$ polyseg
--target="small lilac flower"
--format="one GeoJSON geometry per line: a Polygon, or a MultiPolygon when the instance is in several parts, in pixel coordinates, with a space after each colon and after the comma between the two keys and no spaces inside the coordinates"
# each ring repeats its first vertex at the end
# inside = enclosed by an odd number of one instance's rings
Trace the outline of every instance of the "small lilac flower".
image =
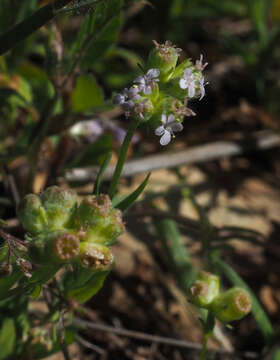
{"type": "Polygon", "coordinates": [[[191,98],[195,96],[195,82],[194,75],[191,69],[189,68],[188,68],[184,71],[184,75],[182,79],[181,77],[179,84],[182,89],[188,89],[188,97],[191,98]]]}
{"type": "Polygon", "coordinates": [[[197,70],[202,71],[205,69],[208,64],[208,63],[203,64],[203,56],[201,53],[200,58],[199,60],[196,60],[195,66],[197,70]]]}
{"type": "Polygon", "coordinates": [[[160,73],[159,69],[150,69],[146,74],[142,76],[138,76],[134,81],[134,83],[138,85],[139,90],[142,91],[146,95],[148,95],[152,93],[152,88],[154,85],[154,83],[158,82],[160,73]]]}
{"type": "Polygon", "coordinates": [[[126,116],[129,116],[131,111],[133,111],[136,101],[140,99],[141,97],[139,94],[140,90],[138,86],[136,85],[131,86],[129,89],[125,88],[122,93],[116,94],[113,99],[114,106],[115,105],[120,105],[123,109],[125,112],[126,116]]]}
{"type": "Polygon", "coordinates": [[[159,126],[155,131],[156,136],[161,136],[160,143],[163,146],[167,145],[171,140],[171,137],[174,137],[174,132],[178,132],[183,130],[183,125],[174,119],[176,118],[172,114],[167,117],[168,116],[166,114],[162,114],[161,120],[163,125],[159,126]]]}
{"type": "Polygon", "coordinates": [[[116,94],[113,99],[113,104],[116,105],[122,105],[125,101],[126,98],[125,95],[124,95],[120,93],[118,94],[116,94]]]}

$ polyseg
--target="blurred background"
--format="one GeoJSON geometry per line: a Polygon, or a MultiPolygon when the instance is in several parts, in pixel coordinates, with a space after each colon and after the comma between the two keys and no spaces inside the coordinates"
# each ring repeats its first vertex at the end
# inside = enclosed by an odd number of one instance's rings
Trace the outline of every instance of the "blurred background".
{"type": "MultiPolygon", "coordinates": [[[[222,276],[223,286],[247,284],[255,294],[253,314],[229,328],[218,323],[210,344],[209,359],[280,359],[279,329],[280,323],[280,164],[279,157],[280,134],[280,0],[138,0],[105,0],[93,5],[75,0],[62,9],[54,8],[51,20],[7,51],[1,50],[0,65],[0,217],[7,222],[10,233],[23,238],[23,231],[16,217],[15,208],[22,196],[29,192],[39,193],[47,186],[55,184],[76,189],[81,197],[91,192],[97,169],[109,151],[113,150],[111,168],[116,163],[117,153],[130,121],[121,110],[112,105],[111,96],[129,86],[141,70],[155,39],[159,44],[169,40],[182,50],[180,61],[190,57],[194,62],[201,55],[209,64],[204,72],[207,84],[205,98],[190,105],[197,115],[185,119],[184,129],[168,147],[161,147],[157,137],[144,125],[137,131],[129,151],[128,161],[131,165],[121,182],[120,191],[125,194],[136,188],[151,170],[152,174],[143,196],[125,215],[127,231],[114,248],[116,266],[101,291],[84,308],[84,319],[87,323],[76,344],[71,347],[71,359],[148,359],[169,360],[198,359],[202,335],[198,312],[187,301],[186,292],[194,278],[195,271],[205,267],[222,276]]],[[[44,6],[49,1],[0,0],[0,35],[44,6]]],[[[0,36],[0,45],[7,46],[7,38],[0,36]]],[[[102,191],[107,191],[108,184],[105,180],[102,191]]]]}

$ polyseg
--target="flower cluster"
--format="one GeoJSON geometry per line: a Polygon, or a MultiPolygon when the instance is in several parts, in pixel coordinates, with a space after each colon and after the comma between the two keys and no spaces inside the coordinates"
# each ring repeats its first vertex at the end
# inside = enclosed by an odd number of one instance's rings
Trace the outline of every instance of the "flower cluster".
{"type": "Polygon", "coordinates": [[[18,209],[18,215],[25,228],[32,234],[28,236],[29,244],[29,255],[32,262],[38,265],[53,264],[60,266],[70,264],[79,268],[85,268],[92,272],[109,270],[113,262],[113,256],[109,247],[114,241],[124,230],[124,225],[121,217],[121,213],[118,209],[114,209],[110,199],[107,195],[101,194],[98,196],[88,196],[78,205],[77,195],[73,191],[53,186],[48,188],[39,196],[32,194],[27,195],[23,200],[18,209]]]}
{"type": "Polygon", "coordinates": [[[203,63],[203,55],[194,63],[188,59],[177,65],[181,49],[177,48],[168,41],[163,44],[159,44],[154,41],[155,47],[150,53],[148,59],[146,67],[146,72],[142,75],[137,77],[130,88],[125,88],[122,92],[115,95],[113,99],[114,104],[122,107],[126,116],[136,116],[149,124],[154,130],[156,135],[161,136],[160,141],[160,145],[167,145],[175,135],[175,132],[182,131],[183,127],[182,123],[185,116],[194,116],[195,114],[187,105],[190,100],[197,99],[201,100],[205,95],[205,79],[202,73],[208,63],[203,63]]]}
{"type": "Polygon", "coordinates": [[[239,320],[248,314],[251,310],[251,298],[247,291],[242,288],[234,287],[224,292],[220,292],[220,280],[218,276],[204,271],[201,271],[198,275],[197,279],[190,289],[190,295],[191,301],[197,306],[209,310],[219,320],[224,323],[228,323],[232,321],[239,320]]]}

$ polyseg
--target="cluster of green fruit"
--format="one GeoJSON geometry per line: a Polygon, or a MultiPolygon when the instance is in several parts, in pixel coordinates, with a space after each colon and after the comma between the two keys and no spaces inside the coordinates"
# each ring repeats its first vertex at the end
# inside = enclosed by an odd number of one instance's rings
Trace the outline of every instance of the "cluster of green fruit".
{"type": "Polygon", "coordinates": [[[220,280],[218,276],[204,271],[201,271],[198,275],[197,279],[190,289],[190,293],[191,301],[197,306],[211,311],[213,315],[223,323],[228,323],[233,321],[242,319],[245,316],[251,311],[251,298],[247,291],[242,288],[234,287],[224,292],[220,292],[220,280]]]}
{"type": "Polygon", "coordinates": [[[39,196],[32,194],[26,195],[18,209],[18,216],[25,228],[30,234],[27,235],[29,242],[29,255],[31,262],[40,265],[51,264],[69,264],[95,271],[105,271],[111,268],[113,261],[113,256],[109,246],[113,244],[115,239],[124,231],[124,225],[122,221],[121,213],[118,209],[114,209],[108,195],[101,194],[98,196],[87,196],[79,205],[77,196],[73,191],[53,186],[48,188],[39,196]]]}

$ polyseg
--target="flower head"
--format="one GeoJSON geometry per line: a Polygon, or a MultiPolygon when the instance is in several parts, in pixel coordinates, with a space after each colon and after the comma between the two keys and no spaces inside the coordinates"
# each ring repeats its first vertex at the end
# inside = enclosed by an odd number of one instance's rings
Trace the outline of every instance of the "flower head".
{"type": "Polygon", "coordinates": [[[142,76],[138,76],[134,81],[135,84],[137,84],[137,88],[138,88],[140,92],[142,92],[146,95],[147,95],[151,94],[155,83],[160,81],[159,80],[160,70],[155,68],[154,69],[150,69],[146,74],[142,76]]]}
{"type": "Polygon", "coordinates": [[[178,132],[183,130],[183,125],[175,119],[174,115],[170,114],[172,115],[167,116],[166,114],[162,114],[161,121],[162,121],[162,125],[158,127],[155,131],[156,136],[161,136],[160,143],[162,146],[166,145],[171,141],[171,137],[175,136],[174,135],[174,132],[178,132]]]}

